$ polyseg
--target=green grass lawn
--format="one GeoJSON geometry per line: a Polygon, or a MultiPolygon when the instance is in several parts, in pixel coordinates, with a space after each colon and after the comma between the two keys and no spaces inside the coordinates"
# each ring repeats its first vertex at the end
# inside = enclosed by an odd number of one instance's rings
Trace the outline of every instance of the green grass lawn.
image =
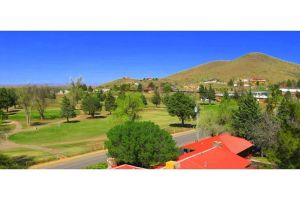
{"type": "MultiPolygon", "coordinates": [[[[103,149],[106,137],[106,133],[113,127],[117,124],[116,123],[111,116],[94,119],[88,119],[75,123],[63,123],[40,128],[34,131],[21,132],[10,137],[9,139],[17,143],[24,144],[30,144],[43,146],[57,150],[66,156],[71,156],[97,150],[103,149]]],[[[192,128],[179,127],[177,126],[170,126],[170,124],[180,124],[180,120],[177,117],[173,117],[169,115],[165,107],[161,106],[157,108],[154,106],[148,105],[141,114],[141,120],[148,121],[152,121],[172,134],[178,132],[189,130],[192,128]]],[[[211,112],[216,112],[218,105],[206,105],[201,109],[202,117],[211,116],[211,112]]],[[[187,121],[186,123],[196,124],[196,121],[187,121]]]]}
{"type": "Polygon", "coordinates": [[[107,169],[108,165],[107,167],[107,163],[99,163],[97,164],[88,166],[88,167],[85,168],[87,169],[107,169]]]}
{"type": "MultiPolygon", "coordinates": [[[[50,107],[46,109],[45,115],[45,119],[43,120],[40,119],[40,116],[37,110],[35,109],[32,110],[31,117],[32,123],[36,123],[38,122],[43,123],[43,122],[45,123],[56,120],[61,119],[60,114],[60,108],[56,107],[50,107]]],[[[24,110],[20,110],[20,111],[13,113],[12,112],[9,116],[9,120],[20,121],[23,127],[27,127],[25,115],[24,110]]],[[[76,110],[76,113],[78,114],[81,112],[78,110],[76,110]]]]}
{"type": "Polygon", "coordinates": [[[1,149],[0,154],[3,154],[12,158],[21,156],[25,156],[29,158],[32,158],[33,163],[37,163],[44,162],[56,159],[56,157],[48,153],[41,151],[33,150],[26,148],[16,148],[14,149],[2,150],[1,149]]]}

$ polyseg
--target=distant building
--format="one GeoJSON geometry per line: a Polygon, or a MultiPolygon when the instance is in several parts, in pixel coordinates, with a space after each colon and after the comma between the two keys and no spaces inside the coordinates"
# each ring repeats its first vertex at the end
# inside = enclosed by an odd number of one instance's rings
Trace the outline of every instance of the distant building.
{"type": "Polygon", "coordinates": [[[258,84],[261,85],[265,85],[266,84],[266,80],[261,78],[253,77],[249,79],[249,81],[250,85],[254,86],[258,84]]]}
{"type": "Polygon", "coordinates": [[[266,101],[268,98],[268,92],[264,91],[252,91],[253,96],[260,102],[266,102],[266,101]]]}
{"type": "Polygon", "coordinates": [[[60,95],[69,94],[71,92],[68,90],[61,90],[56,94],[60,95]]]}

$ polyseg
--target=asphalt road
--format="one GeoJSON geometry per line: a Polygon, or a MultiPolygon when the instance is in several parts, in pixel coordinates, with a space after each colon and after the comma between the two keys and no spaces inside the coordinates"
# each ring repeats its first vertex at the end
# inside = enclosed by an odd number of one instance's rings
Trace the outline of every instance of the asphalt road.
{"type": "MultiPolygon", "coordinates": [[[[105,150],[101,152],[93,154],[87,154],[86,156],[82,156],[77,158],[64,161],[56,163],[50,164],[47,166],[39,168],[41,169],[81,169],[86,167],[90,165],[96,164],[102,162],[106,162],[106,158],[107,158],[105,150]]],[[[176,142],[178,146],[181,146],[188,143],[193,142],[197,140],[197,136],[196,131],[193,130],[188,132],[184,134],[178,134],[173,137],[176,142]]]]}

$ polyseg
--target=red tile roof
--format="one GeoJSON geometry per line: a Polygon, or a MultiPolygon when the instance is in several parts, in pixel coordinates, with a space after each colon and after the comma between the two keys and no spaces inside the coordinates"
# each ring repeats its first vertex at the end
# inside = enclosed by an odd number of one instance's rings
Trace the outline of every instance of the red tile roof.
{"type": "Polygon", "coordinates": [[[201,140],[184,146],[182,148],[190,149],[194,151],[187,153],[180,156],[177,162],[180,163],[180,169],[234,169],[245,168],[251,164],[249,160],[241,157],[237,155],[239,153],[253,146],[254,145],[245,139],[233,136],[227,133],[225,133],[220,135],[201,140]],[[221,146],[214,146],[214,142],[219,142],[221,146]]]}
{"type": "MultiPolygon", "coordinates": [[[[232,153],[237,154],[253,146],[253,144],[245,139],[233,136],[232,136],[228,133],[224,133],[217,136],[212,137],[208,138],[189,144],[182,146],[182,148],[184,148],[193,149],[194,151],[190,153],[196,153],[202,151],[204,151],[212,147],[213,147],[213,143],[216,141],[221,142],[223,147],[226,148],[232,152],[232,153]]],[[[181,159],[188,156],[185,154],[184,154],[181,159]]]]}
{"type": "Polygon", "coordinates": [[[213,147],[203,152],[199,152],[183,159],[180,159],[176,162],[180,164],[178,169],[241,169],[245,168],[251,164],[251,162],[250,161],[235,154],[222,147],[213,147]]]}
{"type": "Polygon", "coordinates": [[[113,168],[114,169],[142,169],[144,168],[137,167],[132,165],[124,164],[122,165],[120,165],[113,168]]]}

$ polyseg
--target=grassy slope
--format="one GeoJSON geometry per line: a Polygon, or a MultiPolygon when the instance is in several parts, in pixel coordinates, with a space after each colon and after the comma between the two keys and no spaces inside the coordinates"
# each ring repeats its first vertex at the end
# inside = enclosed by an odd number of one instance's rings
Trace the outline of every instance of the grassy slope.
{"type": "Polygon", "coordinates": [[[261,78],[264,78],[271,82],[276,82],[289,79],[295,79],[300,77],[300,65],[291,63],[272,57],[259,53],[251,53],[234,60],[230,61],[218,61],[205,64],[196,67],[182,72],[177,73],[166,78],[165,80],[168,80],[172,82],[176,82],[181,85],[196,83],[207,80],[216,78],[222,81],[227,81],[233,78],[248,78],[254,76],[261,78]]]}

